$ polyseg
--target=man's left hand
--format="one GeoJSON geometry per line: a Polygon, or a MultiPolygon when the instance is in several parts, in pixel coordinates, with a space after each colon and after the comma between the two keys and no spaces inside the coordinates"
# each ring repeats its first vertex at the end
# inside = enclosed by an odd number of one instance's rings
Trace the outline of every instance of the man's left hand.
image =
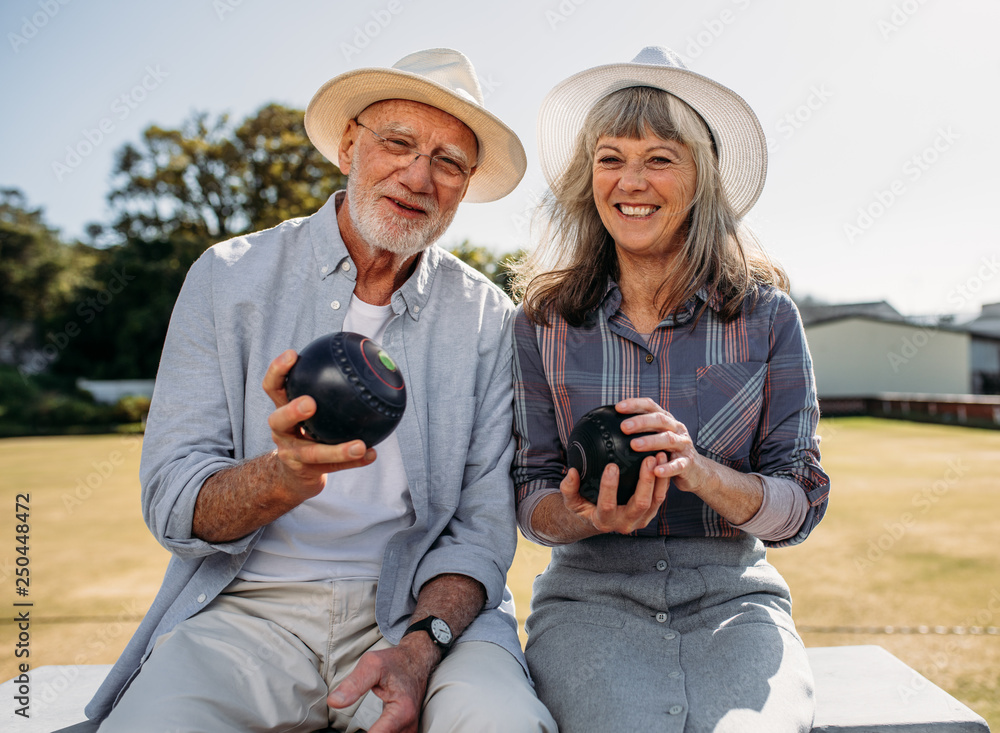
{"type": "Polygon", "coordinates": [[[354,669],[328,696],[328,704],[335,708],[347,707],[355,703],[367,692],[372,691],[383,701],[383,712],[368,733],[413,733],[417,731],[429,676],[440,658],[440,653],[425,634],[415,634],[405,637],[399,646],[388,649],[365,652],[354,669]]]}

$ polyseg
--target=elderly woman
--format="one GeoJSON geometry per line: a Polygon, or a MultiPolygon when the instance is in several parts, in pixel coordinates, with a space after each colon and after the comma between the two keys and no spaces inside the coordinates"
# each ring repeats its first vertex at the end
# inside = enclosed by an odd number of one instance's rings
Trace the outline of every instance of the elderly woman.
{"type": "Polygon", "coordinates": [[[769,262],[740,223],[763,188],[767,150],[759,122],[747,104],[732,91],[689,70],[666,48],[646,48],[630,63],[597,67],[572,76],[549,92],[539,115],[539,146],[543,169],[551,186],[544,239],[520,271],[525,296],[515,323],[515,428],[518,444],[514,468],[519,524],[526,537],[553,548],[550,566],[535,580],[526,654],[541,699],[568,733],[592,731],[809,731],[813,720],[812,678],[802,643],[793,624],[788,586],[765,558],[765,548],[802,542],[825,513],[830,482],[819,464],[816,397],[810,357],[783,271],[769,262]],[[581,415],[608,403],[615,407],[636,451],[645,453],[634,494],[624,505],[617,502],[619,467],[611,463],[602,471],[596,504],[581,496],[579,471],[567,467],[567,438],[581,415]]]}

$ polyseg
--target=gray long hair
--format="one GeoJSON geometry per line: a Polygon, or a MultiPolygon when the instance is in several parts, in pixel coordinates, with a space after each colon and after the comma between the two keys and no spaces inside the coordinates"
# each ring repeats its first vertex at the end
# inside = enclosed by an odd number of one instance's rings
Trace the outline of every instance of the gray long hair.
{"type": "Polygon", "coordinates": [[[526,314],[536,323],[548,323],[546,313],[553,309],[572,325],[581,325],[587,313],[599,304],[609,278],[617,282],[620,275],[615,243],[604,226],[594,202],[592,179],[594,153],[598,139],[603,136],[640,139],[648,134],[685,144],[692,154],[697,168],[696,187],[686,227],[686,238],[676,265],[665,275],[656,296],[662,301],[661,318],[680,308],[703,286],[722,295],[721,315],[726,321],[738,316],[746,299],[756,299],[759,284],[771,284],[787,291],[789,285],[784,271],[770,261],[748,229],[740,224],[722,189],[713,140],[701,116],[676,96],[652,87],[631,87],[614,92],[593,105],[580,131],[571,163],[543,200],[539,210],[543,225],[539,245],[514,266],[514,293],[523,299],[526,314]]]}

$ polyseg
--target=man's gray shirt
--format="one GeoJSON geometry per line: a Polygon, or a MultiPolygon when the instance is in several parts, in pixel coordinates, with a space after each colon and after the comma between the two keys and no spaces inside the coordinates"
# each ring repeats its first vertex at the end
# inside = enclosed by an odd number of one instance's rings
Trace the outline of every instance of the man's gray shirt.
{"type": "MultiPolygon", "coordinates": [[[[192,266],[176,303],[165,344],[144,439],[141,472],[143,514],[152,533],[173,554],[162,587],[131,642],[86,710],[90,718],[104,718],[159,636],[208,605],[236,576],[263,530],[231,543],[211,544],[192,536],[193,511],[200,486],[214,473],[275,449],[267,419],[275,407],[260,386],[269,363],[285,349],[300,350],[320,335],[341,330],[355,284],[356,270],[338,231],[335,202],[340,192],[316,214],[213,246],[192,266]]],[[[423,252],[416,270],[391,299],[393,314],[381,343],[405,376],[408,402],[397,433],[416,518],[413,526],[392,536],[385,551],[376,599],[376,619],[385,638],[398,644],[421,586],[436,575],[453,572],[475,578],[486,588],[486,607],[458,640],[486,640],[503,646],[523,664],[512,600],[504,580],[516,546],[513,492],[509,471],[512,455],[512,304],[497,287],[436,245],[423,252]]],[[[336,472],[328,477],[327,491],[336,490],[336,472]]]]}

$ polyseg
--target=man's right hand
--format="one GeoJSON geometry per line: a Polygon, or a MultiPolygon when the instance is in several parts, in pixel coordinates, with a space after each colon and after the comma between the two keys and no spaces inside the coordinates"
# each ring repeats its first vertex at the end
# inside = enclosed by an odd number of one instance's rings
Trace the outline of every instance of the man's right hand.
{"type": "Polygon", "coordinates": [[[234,541],[273,521],[323,490],[327,473],[367,465],[375,460],[376,452],[359,440],[333,445],[316,443],[305,436],[299,424],[316,412],[316,402],[307,395],[288,402],[284,387],[285,377],[298,357],[294,351],[287,350],[270,363],[262,386],[276,406],[268,420],[276,450],[219,471],[205,481],[198,495],[192,520],[192,534],[208,542],[218,543],[234,541]]]}
{"type": "Polygon", "coordinates": [[[303,500],[320,493],[326,484],[325,473],[368,465],[376,459],[376,452],[359,440],[333,445],[318,443],[310,439],[303,433],[300,423],[316,413],[316,402],[310,396],[301,396],[289,403],[284,386],[286,377],[297,359],[297,353],[288,349],[271,362],[265,375],[262,386],[277,408],[268,419],[284,484],[291,492],[303,494],[303,500]]]}

